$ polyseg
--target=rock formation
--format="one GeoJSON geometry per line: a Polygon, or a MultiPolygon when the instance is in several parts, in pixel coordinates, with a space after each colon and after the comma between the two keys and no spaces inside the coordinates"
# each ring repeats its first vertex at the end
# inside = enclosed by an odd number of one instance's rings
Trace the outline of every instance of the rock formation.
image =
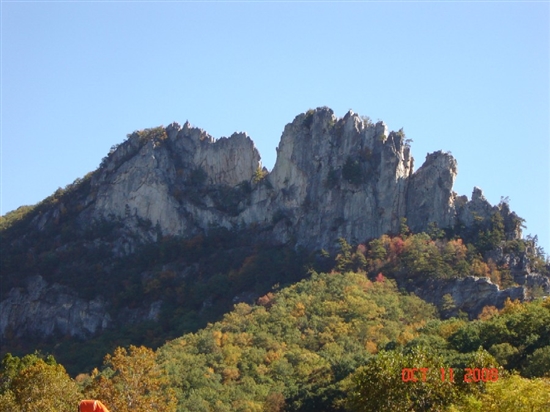
{"type": "Polygon", "coordinates": [[[190,193],[199,186],[233,189],[242,182],[249,182],[260,165],[260,157],[251,139],[245,133],[235,133],[231,137],[215,140],[200,129],[191,128],[188,122],[183,127],[174,123],[165,129],[157,128],[147,135],[135,132],[107,158],[104,165],[96,173],[92,181],[93,190],[97,193],[85,217],[93,219],[115,216],[126,220],[131,225],[136,218],[158,225],[163,234],[187,236],[215,224],[230,226],[229,219],[221,207],[219,211],[210,195],[197,200],[197,192],[190,193]]]}
{"type": "MultiPolygon", "coordinates": [[[[398,233],[403,217],[414,232],[425,230],[434,223],[440,228],[460,226],[471,227],[481,220],[488,220],[498,207],[489,205],[479,189],[475,188],[471,200],[452,191],[457,171],[456,161],[450,154],[439,151],[428,155],[423,165],[415,172],[409,146],[402,131],[390,132],[382,121],[374,124],[350,111],[342,118],[337,118],[329,108],[319,108],[299,115],[285,127],[277,151],[276,163],[271,173],[262,168],[260,156],[251,139],[244,132],[216,140],[201,129],[177,124],[132,133],[123,143],[113,148],[101,165],[84,184],[77,185],[76,208],[78,225],[85,229],[100,221],[116,221],[124,227],[124,236],[108,244],[115,256],[130,255],[138,244],[157,240],[159,236],[175,235],[186,238],[220,227],[235,229],[254,225],[261,228],[274,244],[291,243],[310,250],[333,249],[341,236],[351,243],[363,242],[389,232],[398,233]]],[[[76,292],[60,285],[47,285],[41,277],[33,277],[26,288],[13,288],[0,304],[0,335],[5,335],[9,328],[19,336],[37,334],[47,336],[57,331],[63,334],[85,337],[105,328],[112,322],[105,303],[99,298],[89,301],[79,298],[76,292]]],[[[504,295],[491,284],[479,279],[441,286],[441,294],[450,293],[457,301],[472,288],[478,288],[486,302],[500,302],[504,295]]],[[[51,226],[67,211],[64,202],[54,202],[50,208],[37,214],[32,222],[39,231],[51,226]]],[[[132,322],[157,317],[160,303],[153,307],[125,314],[132,322]]],[[[506,219],[516,214],[504,208],[508,239],[522,236],[517,219],[506,219]]],[[[479,304],[472,304],[473,311],[477,311],[479,304]]]]}
{"type": "Polygon", "coordinates": [[[343,237],[352,242],[377,237],[385,233],[398,231],[401,218],[405,218],[413,231],[425,230],[431,222],[441,228],[455,226],[458,222],[471,227],[474,213],[487,218],[494,208],[484,201],[479,190],[475,189],[471,202],[451,191],[457,172],[456,160],[449,154],[441,152],[430,153],[421,167],[413,173],[413,159],[402,132],[389,132],[384,122],[373,124],[350,111],[339,120],[329,108],[319,108],[298,116],[284,129],[277,152],[277,159],[273,170],[265,176],[260,176],[262,169],[259,154],[250,138],[245,133],[237,133],[228,138],[214,139],[202,130],[175,123],[149,132],[136,132],[110,154],[92,179],[92,192],[96,195],[89,198],[85,219],[116,217],[123,219],[133,231],[137,230],[136,220],[148,221],[165,235],[190,236],[216,226],[231,228],[252,224],[273,225],[274,240],[283,243],[291,239],[308,248],[333,248],[336,238],[343,237]]]}
{"type": "Polygon", "coordinates": [[[522,301],[526,298],[524,288],[519,286],[501,290],[487,278],[481,278],[470,276],[463,279],[440,280],[431,280],[421,283],[414,291],[415,294],[428,302],[432,303],[437,306],[441,304],[445,295],[450,295],[456,308],[452,315],[456,316],[460,310],[468,314],[473,320],[480,314],[485,306],[503,307],[504,303],[508,298],[512,300],[518,299],[522,301]]]}
{"type": "Polygon", "coordinates": [[[50,285],[40,276],[34,276],[27,279],[27,288],[13,288],[8,295],[0,304],[0,336],[4,337],[9,334],[11,338],[32,337],[44,337],[56,334],[64,336],[75,336],[82,339],[87,338],[108,327],[111,322],[111,318],[107,311],[107,303],[99,297],[90,301],[85,301],[69,288],[56,284],[50,285]]]}

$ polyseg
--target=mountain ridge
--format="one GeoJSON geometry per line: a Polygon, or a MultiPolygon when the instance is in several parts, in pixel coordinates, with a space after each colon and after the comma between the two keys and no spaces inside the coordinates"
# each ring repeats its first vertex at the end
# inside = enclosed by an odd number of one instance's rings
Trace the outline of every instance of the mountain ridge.
{"type": "MultiPolygon", "coordinates": [[[[438,151],[427,155],[425,163],[413,173],[413,159],[403,131],[390,132],[383,122],[373,124],[350,111],[339,120],[328,107],[302,113],[285,126],[277,151],[277,161],[270,172],[261,166],[260,156],[251,139],[244,133],[235,133],[228,138],[214,139],[201,129],[193,128],[187,121],[183,127],[176,123],[131,134],[126,141],[115,147],[92,175],[90,192],[81,205],[81,221],[106,219],[113,216],[122,219],[125,226],[146,238],[156,237],[139,229],[138,221],[148,221],[165,235],[189,237],[216,227],[232,229],[253,224],[266,225],[274,223],[273,236],[276,242],[285,243],[294,237],[297,244],[310,248],[333,248],[339,236],[353,242],[378,237],[387,232],[397,233],[403,217],[414,232],[425,230],[431,222],[441,228],[472,225],[475,219],[489,219],[497,207],[489,205],[479,188],[474,188],[471,200],[452,191],[458,163],[449,153],[438,151]]],[[[507,238],[521,238],[521,221],[514,212],[506,209],[507,238]]],[[[42,227],[49,216],[42,216],[38,224],[42,227]]],[[[53,220],[62,209],[50,213],[53,220]]]]}

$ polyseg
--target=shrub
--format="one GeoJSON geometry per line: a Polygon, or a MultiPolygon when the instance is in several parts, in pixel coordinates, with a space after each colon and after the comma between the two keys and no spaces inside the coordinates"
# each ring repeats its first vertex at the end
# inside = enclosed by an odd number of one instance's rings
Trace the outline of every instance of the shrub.
{"type": "Polygon", "coordinates": [[[325,186],[330,189],[334,188],[337,186],[339,178],[338,177],[338,171],[334,169],[331,168],[328,173],[327,176],[325,183],[325,186]]]}
{"type": "Polygon", "coordinates": [[[358,185],[364,182],[364,177],[361,166],[359,160],[348,157],[343,167],[342,172],[342,177],[348,182],[353,184],[358,185]]]}
{"type": "Polygon", "coordinates": [[[258,167],[254,173],[253,178],[253,182],[256,184],[261,182],[268,174],[267,170],[264,169],[260,167],[258,167]]]}
{"type": "Polygon", "coordinates": [[[207,174],[202,167],[198,167],[191,172],[189,179],[190,183],[195,186],[201,186],[205,184],[208,176],[207,174]]]}

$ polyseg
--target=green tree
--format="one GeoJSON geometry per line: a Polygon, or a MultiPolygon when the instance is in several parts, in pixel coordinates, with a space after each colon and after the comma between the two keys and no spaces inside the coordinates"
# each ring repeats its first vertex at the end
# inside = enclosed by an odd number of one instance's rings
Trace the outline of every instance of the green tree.
{"type": "Polygon", "coordinates": [[[445,238],[445,231],[439,228],[436,222],[430,222],[428,225],[427,233],[433,240],[445,238]]]}
{"type": "Polygon", "coordinates": [[[403,239],[407,237],[410,233],[410,229],[407,224],[407,220],[406,217],[401,217],[400,220],[400,227],[399,232],[401,236],[403,239]]]}
{"type": "Polygon", "coordinates": [[[550,345],[540,348],[535,350],[532,354],[528,356],[527,361],[527,366],[523,369],[523,374],[528,377],[550,377],[550,345]]]}
{"type": "Polygon", "coordinates": [[[478,246],[481,251],[485,251],[494,249],[500,245],[505,239],[505,230],[504,221],[502,215],[500,211],[496,211],[491,217],[489,227],[485,230],[480,231],[479,235],[479,239],[478,246]]]}
{"type": "Polygon", "coordinates": [[[446,317],[450,317],[451,316],[456,312],[457,308],[455,303],[454,300],[450,294],[446,294],[442,296],[441,309],[442,314],[446,317]]]}
{"type": "Polygon", "coordinates": [[[0,374],[0,379],[2,383],[2,388],[0,394],[0,404],[4,412],[33,412],[37,411],[56,412],[74,412],[81,395],[78,385],[69,377],[62,365],[57,364],[53,358],[42,359],[37,355],[28,355],[20,359],[9,354],[4,357],[0,374]]]}
{"type": "Polygon", "coordinates": [[[440,369],[443,365],[443,360],[423,349],[414,349],[408,354],[396,351],[388,352],[383,351],[356,372],[350,379],[348,395],[348,407],[353,411],[376,411],[380,412],[409,411],[430,411],[441,410],[452,403],[458,396],[456,385],[448,380],[442,381],[440,375],[440,369]],[[415,381],[404,381],[403,374],[404,368],[418,368],[415,372],[415,381]],[[423,371],[419,368],[427,368],[423,371]]]}
{"type": "Polygon", "coordinates": [[[336,264],[335,269],[342,273],[352,270],[353,263],[352,258],[352,252],[351,254],[352,249],[349,243],[343,238],[339,238],[338,241],[340,245],[340,253],[336,257],[336,264]]]}
{"type": "Polygon", "coordinates": [[[351,184],[358,185],[365,181],[365,177],[360,164],[359,160],[348,157],[346,161],[342,168],[342,177],[351,184]]]}
{"type": "Polygon", "coordinates": [[[504,220],[501,213],[498,211],[492,215],[491,220],[491,230],[490,234],[491,236],[490,240],[493,245],[499,245],[505,238],[505,229],[504,220]]]}
{"type": "Polygon", "coordinates": [[[550,381],[546,379],[535,379],[531,380],[515,375],[508,377],[500,377],[496,382],[492,382],[486,386],[486,390],[478,394],[467,396],[460,402],[450,408],[448,412],[541,412],[545,412],[550,410],[550,381]]]}
{"type": "Polygon", "coordinates": [[[369,255],[372,259],[379,260],[383,261],[386,257],[387,255],[387,251],[382,240],[383,239],[374,239],[369,243],[370,251],[369,255]]]}
{"type": "Polygon", "coordinates": [[[518,349],[513,346],[507,342],[495,344],[490,347],[488,351],[489,351],[501,365],[506,366],[510,358],[518,353],[518,349]]]}

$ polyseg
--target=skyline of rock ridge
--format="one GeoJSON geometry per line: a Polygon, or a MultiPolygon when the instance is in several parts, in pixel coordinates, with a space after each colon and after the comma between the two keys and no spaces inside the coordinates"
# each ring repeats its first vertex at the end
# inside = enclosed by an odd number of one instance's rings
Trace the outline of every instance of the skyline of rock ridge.
{"type": "MultiPolygon", "coordinates": [[[[453,185],[457,172],[457,162],[450,153],[439,151],[427,155],[425,162],[415,172],[409,144],[402,130],[389,132],[384,122],[373,123],[350,111],[342,118],[337,118],[331,109],[323,107],[300,114],[284,128],[277,150],[277,159],[271,172],[261,167],[260,155],[247,133],[235,133],[228,138],[214,139],[204,131],[193,127],[187,121],[182,127],[177,123],[132,134],[107,157],[92,177],[92,196],[87,198],[83,217],[90,219],[119,217],[133,230],[137,230],[137,221],[147,220],[164,234],[188,237],[215,227],[234,228],[253,225],[273,226],[273,241],[285,243],[291,240],[308,248],[331,248],[340,236],[354,243],[377,237],[388,232],[398,233],[401,218],[406,218],[408,226],[415,232],[426,230],[433,222],[440,228],[474,224],[475,216],[487,219],[496,209],[487,202],[480,189],[474,188],[471,200],[454,192],[453,185]]],[[[521,236],[521,228],[513,228],[515,238],[521,236]]]]}

